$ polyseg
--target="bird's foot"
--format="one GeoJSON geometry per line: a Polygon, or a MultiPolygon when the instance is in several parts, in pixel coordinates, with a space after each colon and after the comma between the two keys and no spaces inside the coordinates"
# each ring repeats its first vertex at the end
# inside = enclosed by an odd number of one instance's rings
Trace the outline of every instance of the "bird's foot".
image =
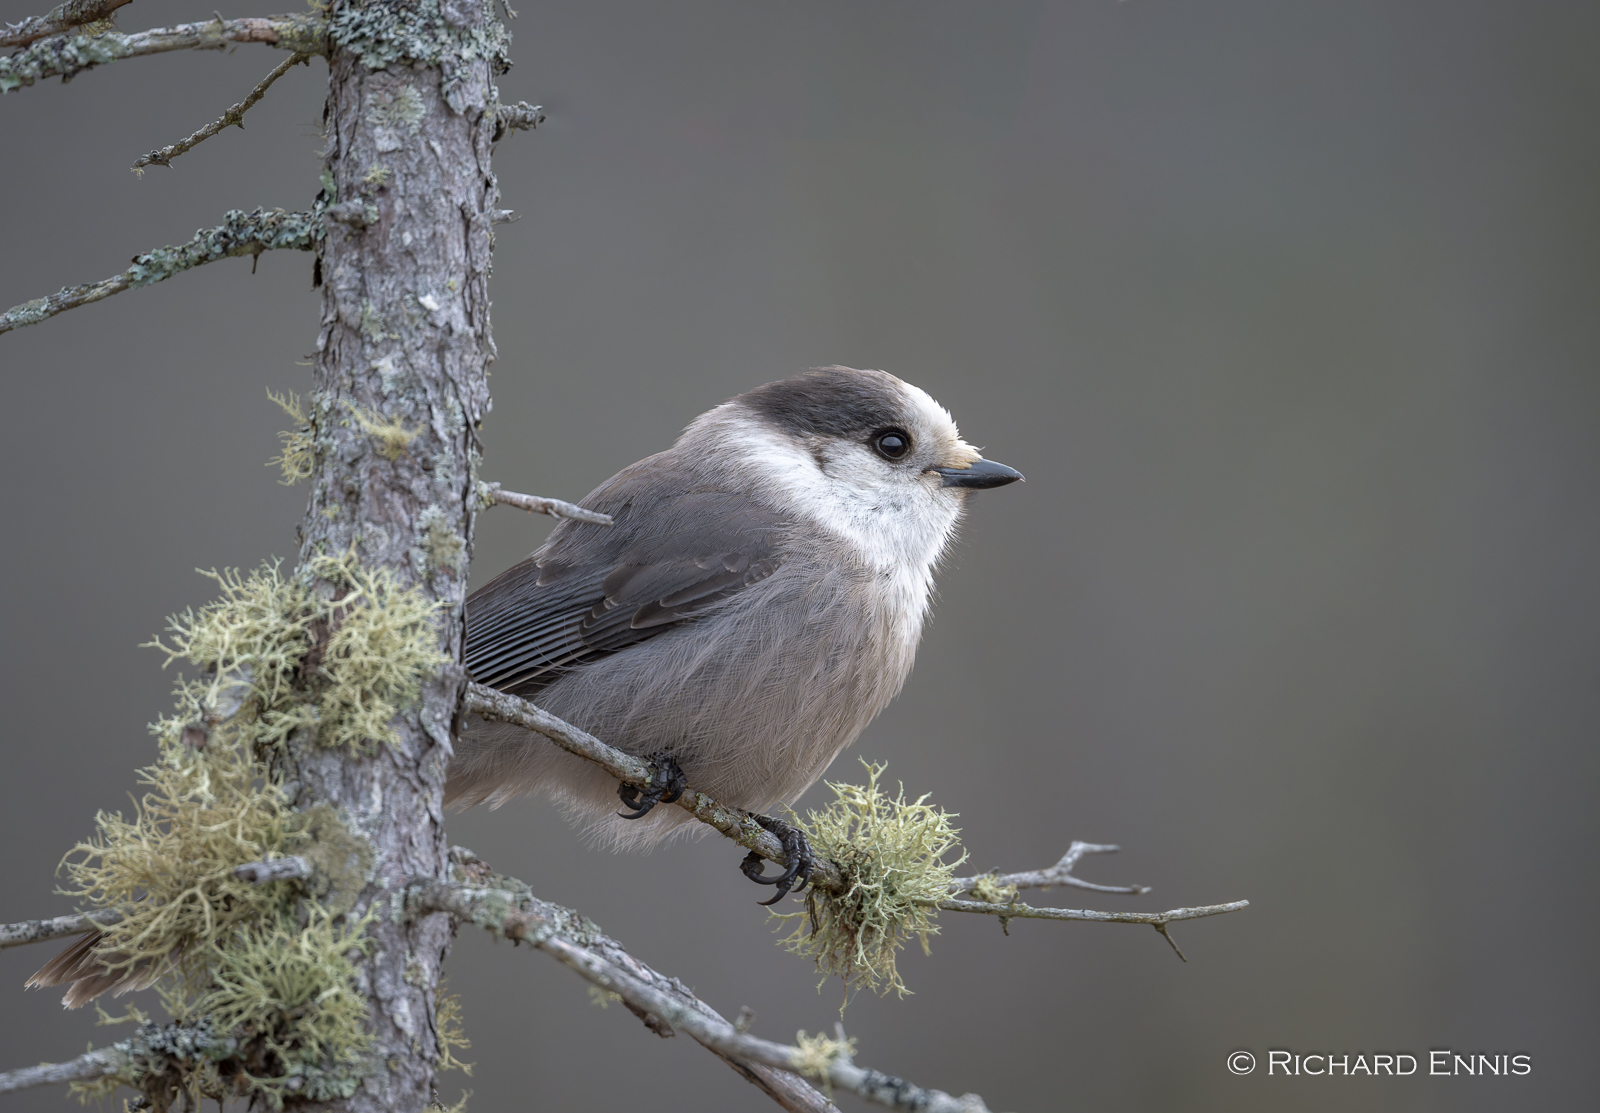
{"type": "Polygon", "coordinates": [[[765,859],[752,850],[741,863],[741,870],[747,878],[759,884],[777,886],[777,892],[769,901],[757,902],[764,906],[773,905],[791,892],[802,890],[809,881],[815,865],[815,858],[805,834],[796,827],[769,816],[754,814],[750,817],[764,829],[778,838],[784,846],[786,870],[781,874],[771,878],[763,876],[765,859]]]}
{"type": "Polygon", "coordinates": [[[616,813],[622,818],[631,820],[643,817],[658,803],[672,803],[679,799],[687,788],[685,775],[674,758],[666,752],[656,752],[647,756],[647,760],[653,765],[654,783],[649,790],[642,792],[633,786],[625,784],[619,785],[618,794],[622,802],[634,811],[616,813]]]}

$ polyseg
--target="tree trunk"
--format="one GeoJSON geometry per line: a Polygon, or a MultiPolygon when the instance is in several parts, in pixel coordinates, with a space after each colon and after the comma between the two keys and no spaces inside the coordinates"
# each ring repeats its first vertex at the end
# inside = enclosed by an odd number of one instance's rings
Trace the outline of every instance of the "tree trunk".
{"type": "MultiPolygon", "coordinates": [[[[317,464],[301,536],[301,560],[354,550],[367,568],[386,568],[440,603],[439,645],[453,663],[461,660],[467,559],[472,537],[479,423],[489,409],[487,366],[493,355],[487,286],[497,188],[489,164],[495,129],[495,95],[490,60],[449,49],[434,52],[435,63],[402,60],[374,70],[349,39],[330,42],[326,169],[327,203],[350,216],[329,228],[319,261],[324,313],[315,356],[317,464]]],[[[365,755],[299,738],[291,748],[286,775],[301,809],[332,803],[350,829],[372,843],[373,869],[354,911],[377,908],[362,972],[371,1005],[374,1071],[352,1098],[326,1107],[366,1111],[420,1111],[431,1099],[437,1046],[435,991],[452,936],[449,920],[441,914],[406,923],[387,908],[393,893],[415,876],[445,878],[447,865],[440,796],[463,675],[457,666],[424,684],[422,704],[396,718],[398,741],[365,755]]],[[[493,12],[472,0],[447,0],[442,15],[455,42],[492,26],[493,12]]],[[[391,0],[380,0],[335,11],[403,28],[417,17],[391,0]]]]}

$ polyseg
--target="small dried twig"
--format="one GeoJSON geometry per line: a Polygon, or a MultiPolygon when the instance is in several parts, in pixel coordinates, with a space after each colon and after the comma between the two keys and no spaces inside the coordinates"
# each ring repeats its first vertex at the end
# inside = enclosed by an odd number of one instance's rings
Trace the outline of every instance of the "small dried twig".
{"type": "Polygon", "coordinates": [[[987,874],[955,879],[952,883],[952,894],[971,891],[986,880],[999,887],[1034,888],[1048,888],[1056,886],[1069,886],[1109,893],[1142,894],[1150,891],[1149,886],[1110,886],[1086,881],[1073,875],[1071,871],[1079,859],[1088,854],[1115,853],[1121,848],[1115,845],[1090,843],[1074,841],[1066,854],[1053,866],[1045,870],[1006,874],[987,874]]]}
{"type": "Polygon", "coordinates": [[[557,499],[516,493],[503,490],[498,483],[484,483],[481,488],[484,500],[516,507],[528,511],[600,525],[611,526],[614,520],[610,515],[586,509],[569,502],[557,499]]]}
{"type": "Polygon", "coordinates": [[[142,177],[142,168],[152,164],[170,167],[171,160],[185,153],[230,125],[243,129],[243,117],[248,110],[261,100],[272,84],[294,66],[307,63],[312,55],[305,53],[296,53],[273,69],[241,102],[234,105],[219,118],[179,142],[141,156],[130,169],[142,177]]]}
{"type": "Polygon", "coordinates": [[[41,38],[109,18],[112,12],[131,1],[129,0],[67,0],[43,16],[30,17],[17,24],[5,26],[0,32],[0,50],[26,46],[41,38]]]}
{"type": "Polygon", "coordinates": [[[94,912],[73,914],[49,919],[30,920],[17,923],[0,925],[0,949],[74,936],[112,925],[121,919],[121,914],[114,910],[102,910],[94,912]]]}
{"type": "Polygon", "coordinates": [[[1116,912],[1054,908],[1038,908],[1020,903],[997,904],[952,899],[939,902],[937,907],[943,910],[966,912],[996,916],[1005,921],[1012,919],[1038,919],[1150,924],[1165,938],[1182,959],[1186,960],[1169,933],[1168,926],[1171,922],[1203,918],[1241,910],[1250,904],[1245,900],[1213,905],[1182,908],[1160,913],[1116,912]]]}
{"type": "Polygon", "coordinates": [[[496,112],[494,141],[499,142],[510,130],[533,130],[546,119],[541,105],[531,105],[524,101],[511,105],[501,105],[496,112]]]}
{"type": "Polygon", "coordinates": [[[103,281],[62,289],[58,293],[16,306],[0,315],[0,334],[42,321],[69,309],[94,302],[125,290],[151,285],[190,268],[224,258],[258,254],[271,249],[313,250],[325,234],[320,211],[298,212],[258,209],[248,213],[236,210],[227,213],[223,225],[199,232],[185,244],[165,247],[135,257],[129,269],[103,281]]]}
{"type": "Polygon", "coordinates": [[[88,69],[121,59],[185,49],[223,49],[234,43],[264,43],[299,53],[320,54],[326,51],[327,27],[321,19],[310,13],[267,17],[182,24],[130,34],[107,32],[95,35],[68,33],[49,35],[13,55],[0,59],[0,94],[54,75],[67,80],[88,69]]]}
{"type": "MultiPolygon", "coordinates": [[[[414,914],[445,912],[462,921],[475,923],[503,937],[527,942],[556,958],[601,989],[618,994],[628,1006],[688,1035],[744,1072],[765,1072],[766,1080],[783,1082],[782,1097],[763,1086],[785,1109],[824,1112],[834,1107],[793,1072],[803,1056],[800,1048],[748,1036],[686,989],[677,979],[664,976],[634,959],[619,943],[604,936],[573,912],[507,891],[439,883],[430,879],[414,883],[407,891],[407,908],[414,914]]],[[[843,1055],[826,1064],[825,1081],[832,1087],[848,1090],[872,1102],[892,1108],[940,1113],[988,1113],[981,1099],[971,1094],[956,1098],[879,1072],[861,1069],[843,1055]]]]}

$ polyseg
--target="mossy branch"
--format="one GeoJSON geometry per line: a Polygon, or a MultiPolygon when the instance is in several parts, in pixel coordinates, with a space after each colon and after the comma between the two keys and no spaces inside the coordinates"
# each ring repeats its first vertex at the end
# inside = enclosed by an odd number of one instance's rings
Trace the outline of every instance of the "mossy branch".
{"type": "Polygon", "coordinates": [[[58,293],[13,307],[0,316],[0,334],[45,320],[64,311],[100,300],[123,291],[157,283],[185,270],[224,258],[258,254],[273,249],[313,250],[325,234],[321,211],[288,212],[280,209],[257,209],[248,213],[238,210],[228,211],[221,226],[197,231],[194,237],[184,244],[165,247],[135,257],[129,269],[103,281],[62,289],[58,293]]]}
{"type": "Polygon", "coordinates": [[[856,1066],[849,1057],[852,1041],[800,1036],[796,1045],[782,1044],[748,1035],[692,995],[680,982],[650,969],[573,913],[519,897],[514,891],[445,884],[430,879],[417,882],[408,889],[407,908],[414,914],[443,911],[463,922],[479,924],[499,936],[528,943],[549,954],[605,992],[615,993],[631,1008],[675,1030],[681,1030],[717,1054],[749,1064],[792,1074],[804,1071],[827,1087],[847,1090],[875,1105],[927,1113],[987,1113],[987,1107],[976,1093],[955,1097],[942,1091],[923,1088],[899,1078],[856,1066]],[[570,926],[575,920],[585,926],[574,932],[570,926]]]}
{"type": "Polygon", "coordinates": [[[11,49],[26,46],[42,38],[110,18],[112,12],[130,2],[130,0],[67,0],[42,16],[30,17],[15,25],[8,25],[0,33],[0,49],[11,49]]]}
{"type": "Polygon", "coordinates": [[[130,1085],[168,1057],[205,1058],[232,1052],[238,1043],[234,1039],[217,1035],[208,1021],[195,1024],[142,1025],[136,1035],[101,1049],[93,1050],[67,1062],[41,1065],[0,1073],[0,1094],[44,1085],[64,1083],[93,1083],[99,1080],[125,1081],[130,1085]]]}
{"type": "Polygon", "coordinates": [[[109,926],[122,918],[121,912],[114,909],[104,909],[88,913],[77,913],[49,919],[30,920],[11,924],[0,925],[0,949],[74,936],[109,926]]]}
{"type": "Polygon", "coordinates": [[[309,13],[183,24],[128,34],[112,31],[99,34],[68,33],[49,35],[8,58],[0,58],[0,94],[32,84],[41,79],[56,76],[67,80],[88,69],[125,58],[188,49],[223,49],[235,43],[265,43],[298,53],[321,54],[327,50],[327,26],[318,16],[309,13]]]}
{"type": "Polygon", "coordinates": [[[171,161],[229,126],[236,126],[243,130],[243,118],[246,112],[264,97],[270,86],[294,66],[307,63],[312,55],[305,53],[297,53],[276,66],[242,101],[232,106],[219,118],[177,143],[152,151],[136,160],[131,168],[135,174],[142,176],[142,168],[149,165],[171,166],[171,161]]]}

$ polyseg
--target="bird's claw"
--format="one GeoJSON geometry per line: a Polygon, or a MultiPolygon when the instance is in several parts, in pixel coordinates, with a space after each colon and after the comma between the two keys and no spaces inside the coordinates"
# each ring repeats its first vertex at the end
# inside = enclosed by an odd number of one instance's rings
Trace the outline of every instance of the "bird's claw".
{"type": "Polygon", "coordinates": [[[631,820],[643,817],[658,803],[673,803],[682,796],[687,787],[686,777],[675,759],[667,752],[656,752],[647,756],[653,767],[654,783],[649,790],[642,792],[633,786],[625,784],[619,785],[618,794],[622,802],[634,811],[616,813],[622,818],[631,820]]]}
{"type": "Polygon", "coordinates": [[[815,857],[803,832],[795,827],[769,816],[756,814],[750,817],[762,828],[779,838],[784,847],[786,870],[775,877],[763,877],[765,859],[752,850],[742,862],[740,868],[747,878],[759,884],[777,886],[777,893],[769,900],[757,903],[766,906],[773,905],[791,892],[803,889],[810,879],[815,865],[815,857]]]}

